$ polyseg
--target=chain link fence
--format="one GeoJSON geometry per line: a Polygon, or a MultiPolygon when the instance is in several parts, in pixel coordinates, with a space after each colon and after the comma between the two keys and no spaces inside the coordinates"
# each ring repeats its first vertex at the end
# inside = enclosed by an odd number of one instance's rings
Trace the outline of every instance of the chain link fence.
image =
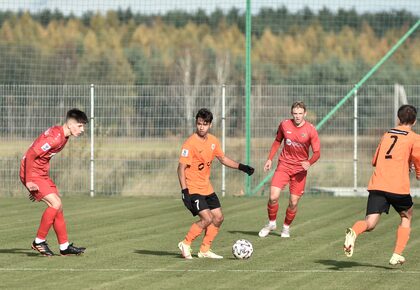
{"type": "MultiPolygon", "coordinates": [[[[174,195],[180,192],[176,172],[178,157],[182,143],[194,130],[194,119],[196,111],[203,106],[211,109],[215,116],[212,133],[221,139],[222,86],[133,86],[101,85],[94,88],[95,112],[95,192],[99,195],[174,195]]],[[[50,126],[62,124],[67,110],[76,106],[90,114],[91,94],[89,85],[68,85],[60,86],[38,85],[2,85],[0,89],[0,147],[0,176],[3,185],[2,196],[14,196],[26,194],[18,178],[20,159],[35,138],[50,126]]],[[[265,176],[262,169],[280,121],[290,116],[290,104],[296,100],[303,100],[308,106],[308,120],[316,125],[352,87],[348,86],[295,86],[253,86],[252,91],[251,124],[252,130],[252,164],[256,169],[252,183],[256,186],[265,176]]],[[[307,191],[316,192],[320,188],[341,187],[352,188],[354,184],[353,170],[354,162],[354,107],[351,99],[337,113],[320,131],[322,146],[321,160],[310,170],[307,191]]],[[[395,107],[400,96],[394,85],[386,86],[364,86],[358,93],[358,135],[357,186],[366,186],[372,170],[370,160],[383,132],[395,124],[395,107]]],[[[51,175],[63,195],[89,195],[90,177],[90,128],[85,135],[70,141],[64,150],[52,160],[51,175]]],[[[245,100],[243,86],[226,86],[226,155],[243,162],[245,154],[245,100]]],[[[240,194],[243,189],[244,175],[234,170],[226,170],[226,195],[240,194]]],[[[420,85],[404,86],[408,103],[420,107],[420,85]]],[[[216,190],[220,191],[222,175],[219,163],[214,161],[212,180],[216,190]]],[[[267,183],[258,194],[266,194],[269,188],[267,183]]]]}

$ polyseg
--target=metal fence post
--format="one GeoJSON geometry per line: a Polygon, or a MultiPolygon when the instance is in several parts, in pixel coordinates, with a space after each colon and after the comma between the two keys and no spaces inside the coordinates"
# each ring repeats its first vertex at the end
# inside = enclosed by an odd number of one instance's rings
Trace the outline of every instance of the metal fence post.
{"type": "MultiPolygon", "coordinates": [[[[226,94],[226,87],[224,83],[222,86],[222,148],[223,152],[225,152],[226,142],[226,94]]],[[[225,166],[222,166],[222,187],[221,189],[222,193],[222,197],[224,197],[226,193],[226,170],[225,166]]]]}
{"type": "Polygon", "coordinates": [[[358,101],[357,88],[354,92],[354,144],[353,173],[353,189],[354,193],[357,193],[357,188],[358,184],[357,180],[358,176],[358,101]]]}
{"type": "Polygon", "coordinates": [[[90,196],[93,197],[95,196],[95,181],[94,176],[95,178],[94,159],[94,91],[95,89],[94,84],[91,84],[90,89],[90,99],[91,103],[90,122],[90,196]]]}

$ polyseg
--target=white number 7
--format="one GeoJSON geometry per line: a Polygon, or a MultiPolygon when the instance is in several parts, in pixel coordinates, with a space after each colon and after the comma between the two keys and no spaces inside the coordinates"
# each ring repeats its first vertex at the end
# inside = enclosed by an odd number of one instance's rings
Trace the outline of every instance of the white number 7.
{"type": "Polygon", "coordinates": [[[199,209],[199,200],[195,200],[196,205],[197,209],[198,211],[199,209]]]}

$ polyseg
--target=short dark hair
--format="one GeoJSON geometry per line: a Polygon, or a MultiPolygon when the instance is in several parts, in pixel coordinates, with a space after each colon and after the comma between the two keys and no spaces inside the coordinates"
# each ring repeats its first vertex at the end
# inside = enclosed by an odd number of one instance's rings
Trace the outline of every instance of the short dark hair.
{"type": "Polygon", "coordinates": [[[292,110],[296,108],[300,108],[304,109],[304,112],[306,112],[306,106],[303,101],[296,101],[292,104],[291,108],[291,112],[294,111],[292,110]]]}
{"type": "Polygon", "coordinates": [[[72,108],[74,109],[69,110],[66,115],[66,121],[70,119],[74,119],[79,123],[87,124],[88,123],[88,119],[86,114],[82,111],[76,108],[72,108]]]}
{"type": "Polygon", "coordinates": [[[212,123],[213,117],[213,115],[211,111],[206,108],[201,108],[196,115],[196,121],[200,118],[204,120],[204,121],[208,123],[212,123]]]}
{"type": "Polygon", "coordinates": [[[417,111],[415,107],[411,105],[404,105],[400,107],[397,114],[401,124],[410,125],[414,124],[416,120],[417,111]]]}

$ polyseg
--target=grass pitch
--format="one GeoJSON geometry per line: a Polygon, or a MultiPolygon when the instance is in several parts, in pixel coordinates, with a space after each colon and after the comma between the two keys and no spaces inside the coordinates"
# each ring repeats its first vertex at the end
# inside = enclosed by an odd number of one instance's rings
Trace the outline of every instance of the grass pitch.
{"type": "MultiPolygon", "coordinates": [[[[22,199],[0,198],[0,289],[217,289],[402,289],[417,283],[420,275],[419,225],[414,219],[411,238],[405,252],[407,263],[396,268],[387,265],[392,252],[399,218],[392,210],[389,216],[384,215],[377,229],[373,232],[362,235],[357,241],[354,257],[345,258],[342,249],[345,228],[364,216],[366,198],[333,198],[304,196],[297,217],[291,227],[291,239],[280,239],[278,232],[264,239],[258,238],[257,233],[266,221],[266,200],[261,198],[227,198],[221,200],[226,219],[213,246],[214,251],[226,257],[222,260],[202,260],[197,258],[191,261],[186,261],[180,257],[177,246],[194,220],[183,207],[181,200],[165,198],[63,198],[70,240],[81,246],[87,246],[86,254],[78,257],[41,257],[30,248],[44,206],[22,199]],[[250,240],[254,247],[254,253],[250,260],[235,260],[231,254],[231,247],[234,241],[241,238],[250,240]]],[[[50,231],[49,244],[54,251],[59,252],[54,233],[50,231]]],[[[283,219],[287,199],[283,196],[279,213],[279,222],[283,219]]],[[[201,239],[192,244],[196,254],[201,239]]]]}

